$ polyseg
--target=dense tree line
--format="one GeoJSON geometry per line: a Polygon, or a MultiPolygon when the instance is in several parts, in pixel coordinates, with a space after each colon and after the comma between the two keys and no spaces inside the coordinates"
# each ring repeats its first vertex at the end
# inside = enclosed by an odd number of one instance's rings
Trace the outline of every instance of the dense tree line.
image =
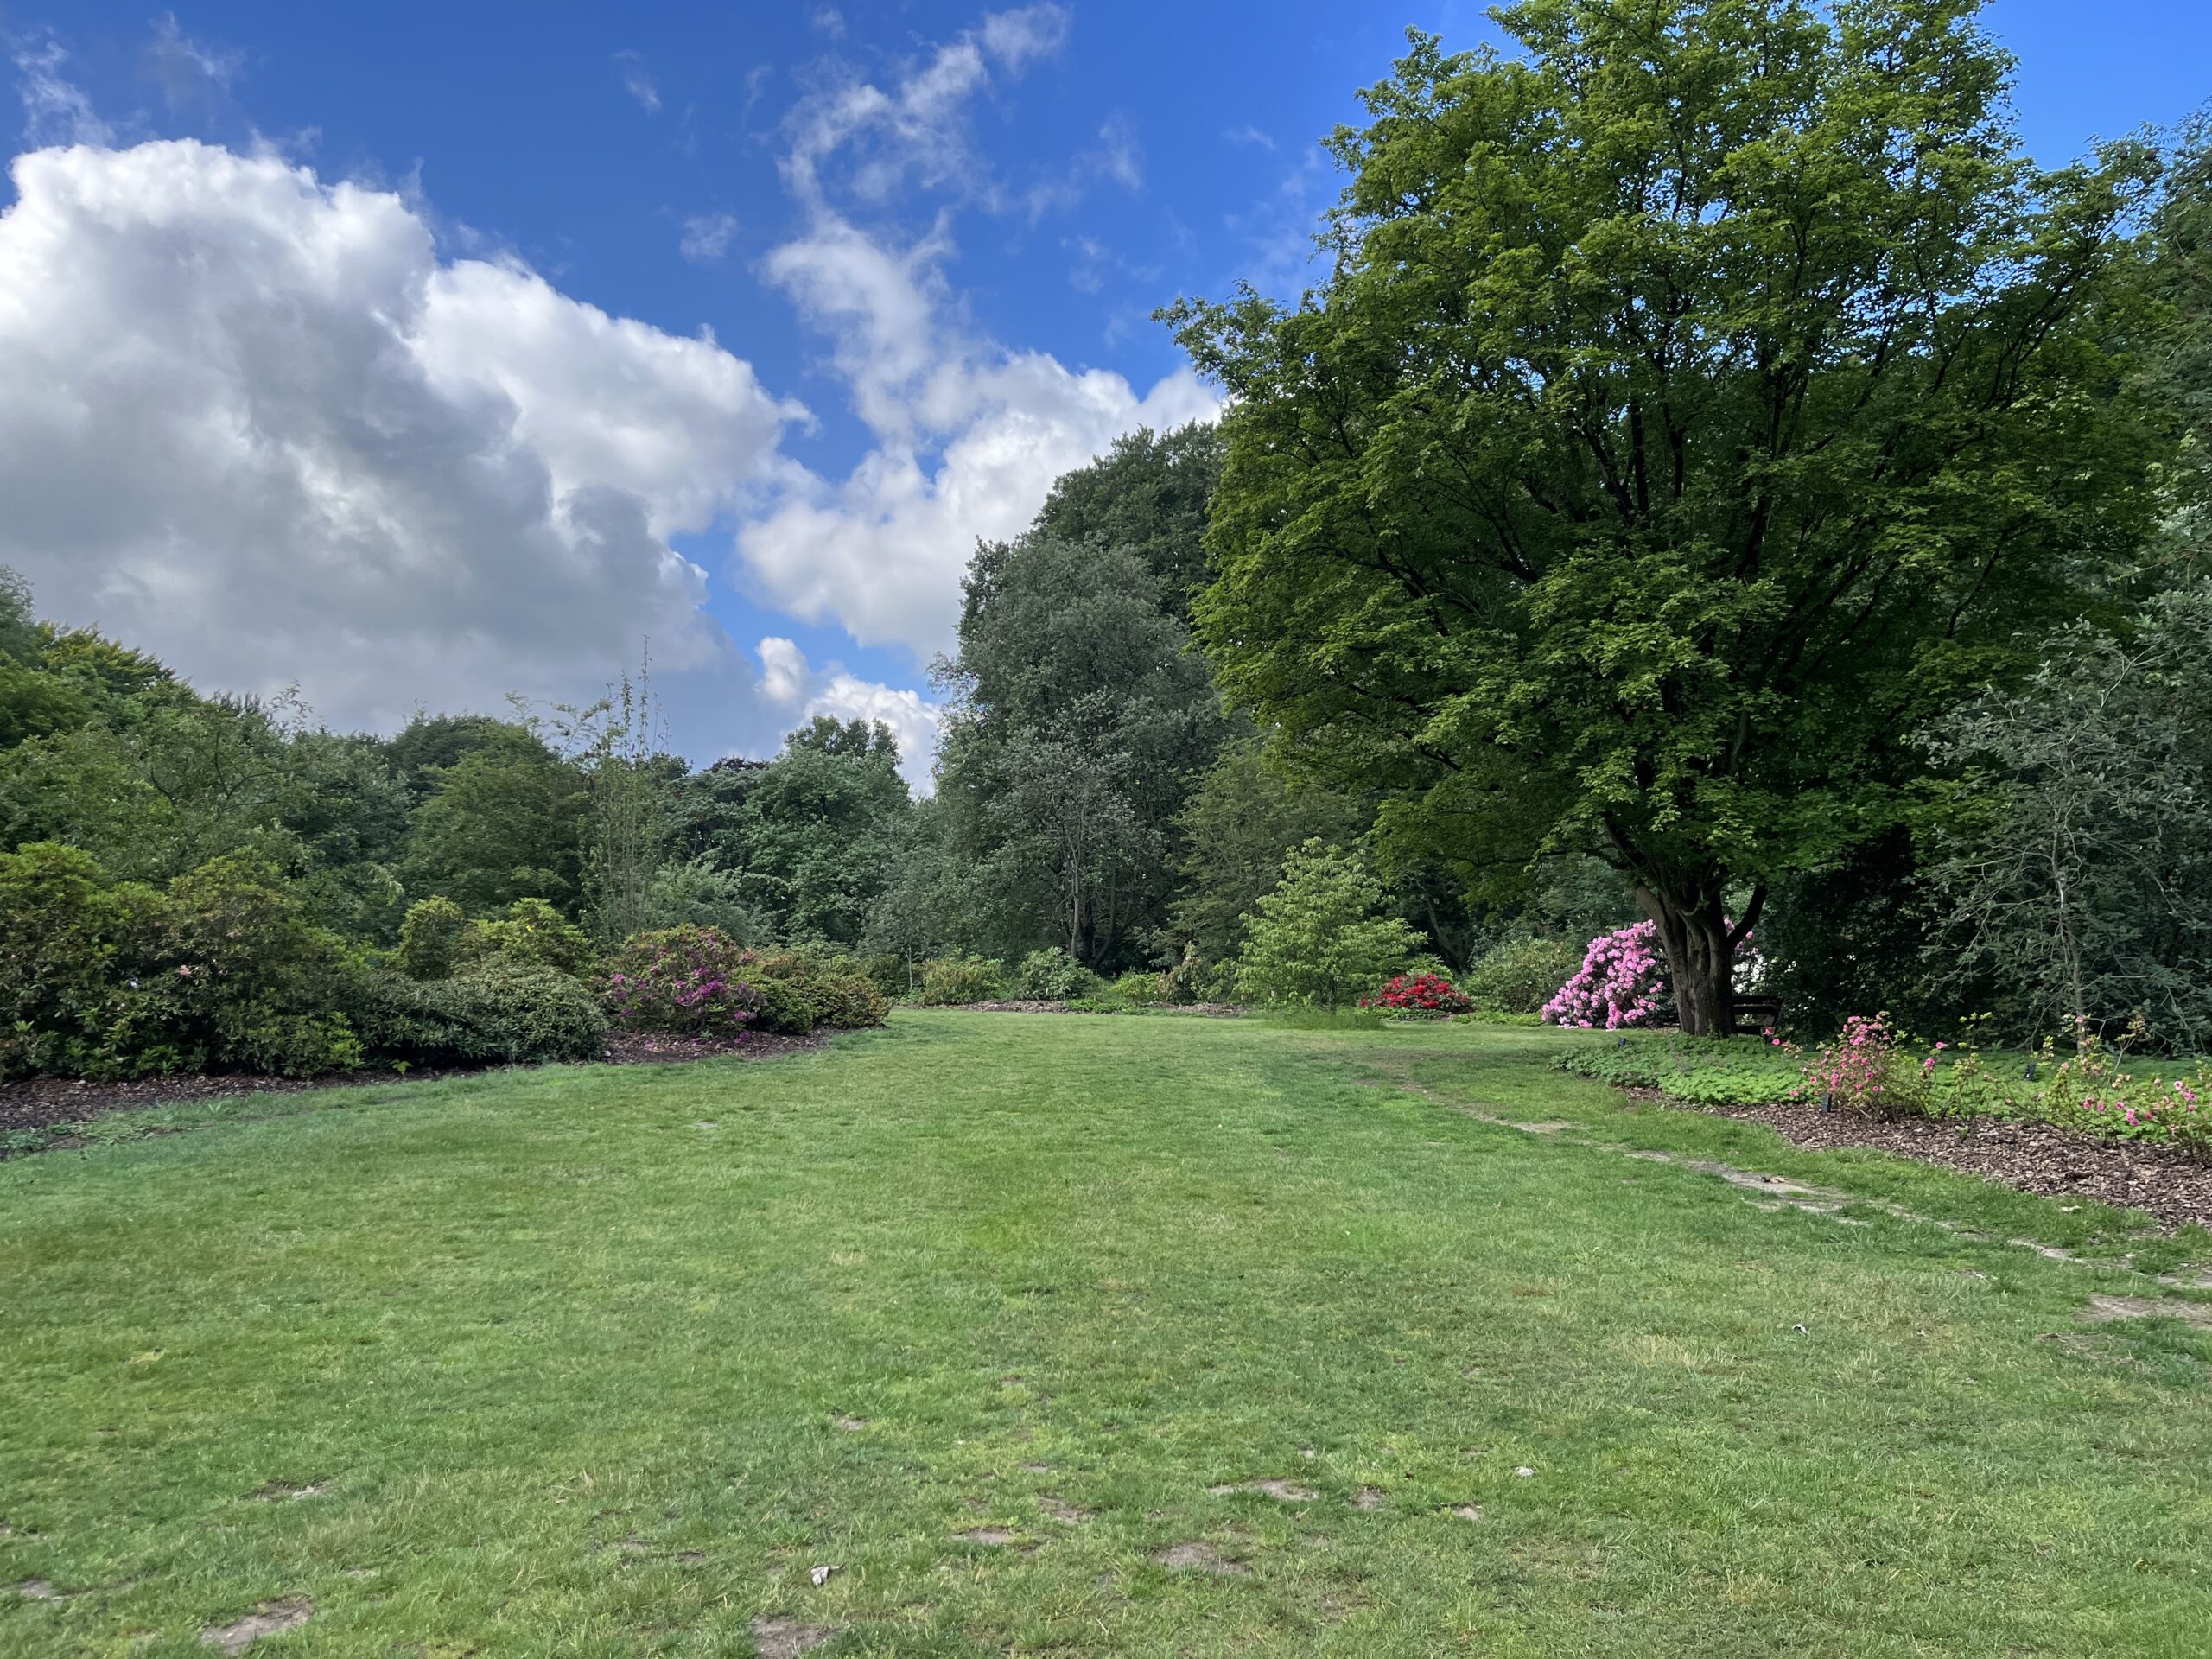
{"type": "MultiPolygon", "coordinates": [[[[933,789],[914,797],[883,726],[816,718],[769,757],[694,767],[664,752],[643,675],[588,708],[419,715],[391,736],[327,731],[296,701],[204,694],[125,643],[39,619],[19,582],[0,588],[1,925],[23,940],[67,906],[87,947],[190,977],[196,917],[252,912],[269,959],[313,982],[336,959],[572,973],[587,950],[700,973],[751,946],[831,1001],[824,963],[868,958],[886,990],[1071,995],[1114,981],[1131,996],[1315,995],[1332,1003],[1388,962],[1462,972],[1493,1007],[1533,1010],[1595,935],[1645,917],[1657,928],[1684,1027],[1719,1034],[1754,980],[1808,1032],[1882,1007],[1923,1030],[1986,1009],[2016,1035],[2146,1014],[2169,1041],[2212,1040],[2212,144],[2201,127],[2044,170],[2022,155],[2008,120],[2006,60],[1976,28],[1974,0],[1525,0],[1500,12],[1522,53],[1449,54],[1422,36],[1332,146],[1346,175],[1325,284],[1287,308],[1249,294],[1169,312],[1194,360],[1232,394],[1221,423],[1131,435],[1059,481],[1023,535],[977,548],[966,577],[933,789]]],[[[257,990],[270,1050],[476,1020],[469,1009],[357,986],[352,1027],[331,1027],[312,994],[257,990]]],[[[212,1018],[169,1003],[143,1015],[201,1057],[219,1048],[212,1018]]],[[[10,995],[48,1020],[68,999],[22,968],[10,995]]]]}

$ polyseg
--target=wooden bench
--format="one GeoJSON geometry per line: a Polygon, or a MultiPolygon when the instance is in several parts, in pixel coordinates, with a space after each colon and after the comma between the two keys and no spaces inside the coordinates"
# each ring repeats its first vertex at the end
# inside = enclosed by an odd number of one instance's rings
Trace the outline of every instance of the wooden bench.
{"type": "Polygon", "coordinates": [[[1777,1023],[1781,1015],[1781,1004],[1778,999],[1764,997],[1738,997],[1734,1002],[1734,1034],[1759,1034],[1777,1023]]]}

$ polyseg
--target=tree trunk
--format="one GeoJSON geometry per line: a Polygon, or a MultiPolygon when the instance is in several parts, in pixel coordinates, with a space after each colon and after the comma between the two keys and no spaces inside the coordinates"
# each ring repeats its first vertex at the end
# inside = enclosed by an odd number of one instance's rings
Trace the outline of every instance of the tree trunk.
{"type": "Polygon", "coordinates": [[[1735,1028],[1734,950],[1748,935],[1764,901],[1764,887],[1758,888],[1743,919],[1732,927],[1720,905],[1719,881],[1705,884],[1705,895],[1687,900],[1639,885],[1637,900],[1657,925],[1667,961],[1668,979],[1676,1001],[1680,1027],[1685,1034],[1701,1037],[1732,1035],[1735,1028]]]}

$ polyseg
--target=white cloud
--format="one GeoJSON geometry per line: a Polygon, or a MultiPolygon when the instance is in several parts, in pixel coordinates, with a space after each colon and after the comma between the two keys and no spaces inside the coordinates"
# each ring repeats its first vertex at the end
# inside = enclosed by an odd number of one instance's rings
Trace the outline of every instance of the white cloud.
{"type": "MultiPolygon", "coordinates": [[[[964,104],[988,86],[993,63],[1014,72],[1062,48],[1070,22],[1065,9],[1047,4],[995,14],[927,57],[888,91],[849,78],[816,91],[788,120],[785,177],[811,217],[805,232],[768,254],[763,273],[831,343],[832,364],[876,443],[841,482],[791,466],[772,506],[741,524],[735,547],[753,588],[808,620],[834,618],[862,644],[903,643],[925,657],[951,645],[961,577],[979,539],[1007,539],[1028,525],[1058,475],[1086,463],[1136,426],[1163,428],[1214,415],[1218,399],[1187,371],[1171,374],[1141,392],[1119,373],[1068,368],[1047,353],[1010,350],[966,328],[943,273],[952,250],[949,217],[911,244],[864,226],[830,201],[833,177],[864,200],[897,187],[910,205],[921,187],[940,182],[955,199],[1001,206],[965,170],[964,104]]],[[[1077,166],[1136,188],[1142,179],[1133,130],[1118,117],[1101,129],[1102,149],[1077,166]]],[[[1077,286],[1097,281],[1111,256],[1089,238],[1078,238],[1077,286]]]]}
{"type": "Polygon", "coordinates": [[[834,664],[826,674],[813,671],[798,645],[785,637],[767,637],[755,646],[763,670],[756,688],[764,700],[779,710],[788,711],[785,724],[789,729],[823,714],[847,721],[855,718],[881,721],[891,728],[898,740],[901,772],[913,787],[927,791],[939,735],[938,707],[914,691],[862,679],[834,664]]]}
{"type": "Polygon", "coordinates": [[[613,61],[624,90],[648,113],[657,113],[661,106],[661,98],[656,83],[645,67],[642,55],[636,51],[625,49],[613,54],[613,61]]]}
{"type": "Polygon", "coordinates": [[[727,213],[691,215],[685,219],[679,250],[683,258],[694,264],[713,264],[723,257],[739,226],[735,217],[727,213]]]}
{"type": "Polygon", "coordinates": [[[60,74],[69,54],[50,35],[35,44],[21,44],[14,54],[19,94],[24,111],[24,136],[31,144],[105,144],[112,139],[112,129],[97,115],[88,97],[60,74]]]}
{"type": "Polygon", "coordinates": [[[519,264],[439,260],[423,219],[398,194],[319,181],[305,168],[186,141],[36,151],[15,160],[16,200],[0,219],[0,558],[32,579],[42,613],[99,626],[164,657],[200,683],[262,690],[297,677],[314,705],[339,721],[391,725],[416,706],[494,708],[505,690],[567,696],[633,662],[648,635],[656,663],[679,675],[736,668],[734,649],[700,610],[706,576],[665,543],[670,530],[702,525],[767,473],[782,427],[804,411],[764,393],[748,366],[707,339],[680,339],[569,299],[519,264]]]}
{"type": "Polygon", "coordinates": [[[1116,115],[1109,118],[1099,130],[1100,147],[1096,157],[1096,165],[1103,173],[1132,191],[1141,189],[1143,181],[1141,149],[1136,139],[1134,125],[1126,116],[1116,115]]]}
{"type": "Polygon", "coordinates": [[[1277,148],[1274,138],[1249,123],[1227,130],[1223,136],[1232,144],[1260,148],[1271,152],[1277,148]]]}
{"type": "Polygon", "coordinates": [[[830,332],[857,410],[878,436],[878,445],[841,484],[795,470],[775,508],[741,527],[737,549],[754,582],[794,613],[813,620],[833,616],[862,643],[903,642],[924,656],[949,645],[959,604],[958,582],[978,539],[1006,539],[1027,527],[1058,475],[1088,461],[1135,427],[1166,428],[1214,414],[1217,398],[1187,371],[1173,373],[1141,395],[1122,376],[1103,370],[1071,371],[1046,353],[1010,352],[943,323],[938,314],[938,242],[899,254],[842,220],[823,219],[808,238],[776,250],[766,268],[811,321],[830,332]]]}
{"type": "Polygon", "coordinates": [[[813,28],[832,40],[842,38],[846,32],[846,22],[841,12],[834,6],[823,5],[816,8],[810,15],[809,22],[813,28]]]}

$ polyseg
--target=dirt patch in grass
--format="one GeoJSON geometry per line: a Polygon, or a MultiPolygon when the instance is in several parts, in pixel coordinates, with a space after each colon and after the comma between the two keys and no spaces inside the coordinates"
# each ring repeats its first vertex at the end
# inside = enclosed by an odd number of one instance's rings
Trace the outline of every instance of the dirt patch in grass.
{"type": "Polygon", "coordinates": [[[1046,1517],[1061,1524],[1073,1526],[1084,1524],[1093,1518],[1093,1512],[1050,1495],[1040,1494],[1035,1498],[1039,1508],[1046,1517]]]}
{"type": "Polygon", "coordinates": [[[750,1628],[760,1659],[794,1659],[835,1639],[841,1632],[841,1627],[808,1624],[781,1616],[763,1616],[752,1620],[750,1628]]]}
{"type": "Polygon", "coordinates": [[[1224,1557],[1211,1545],[1200,1541],[1177,1544],[1154,1553],[1153,1560],[1172,1570],[1196,1572],[1222,1577],[1243,1575],[1249,1573],[1249,1567],[1224,1557]]]}
{"type": "Polygon", "coordinates": [[[311,1600],[302,1595],[261,1603],[250,1613],[234,1622],[223,1625],[210,1624],[201,1630],[201,1643],[230,1655],[240,1653],[259,1638],[301,1627],[308,1622],[314,1611],[311,1600]]]}
{"type": "MultiPolygon", "coordinates": [[[[535,1068],[481,1067],[412,1070],[405,1074],[359,1072],[305,1079],[251,1074],[173,1076],[107,1082],[39,1077],[0,1083],[0,1135],[62,1128],[123,1113],[262,1095],[287,1095],[375,1084],[417,1084],[499,1071],[535,1068]]],[[[772,1059],[819,1047],[827,1040],[828,1033],[801,1034],[755,1033],[737,1039],[685,1039],[633,1033],[611,1034],[606,1063],[619,1065],[674,1064],[710,1058],[772,1059]]]]}
{"type": "Polygon", "coordinates": [[[2005,1119],[1976,1119],[1965,1124],[1923,1119],[1881,1123],[1842,1113],[1822,1113],[1815,1102],[1700,1109],[1643,1089],[1625,1091],[1641,1103],[1764,1123],[1797,1146],[1812,1149],[1867,1147],[1984,1177],[2018,1191],[2063,1199],[2081,1199],[2146,1212],[2169,1229],[2191,1224],[2212,1226],[2212,1167],[2199,1166],[2172,1148],[2144,1142],[2111,1141],[2070,1133],[2051,1125],[2005,1119]]]}
{"type": "Polygon", "coordinates": [[[2199,1329],[2212,1329],[2212,1306],[2178,1298],[2141,1297],[2100,1294],[2092,1296],[2085,1318],[2094,1324],[2169,1317],[2199,1329]]]}
{"type": "Polygon", "coordinates": [[[954,1535],[959,1541],[992,1548],[1001,1548],[1012,1545],[1016,1541],[1017,1535],[1008,1529],[985,1526],[968,1529],[954,1535]]]}

